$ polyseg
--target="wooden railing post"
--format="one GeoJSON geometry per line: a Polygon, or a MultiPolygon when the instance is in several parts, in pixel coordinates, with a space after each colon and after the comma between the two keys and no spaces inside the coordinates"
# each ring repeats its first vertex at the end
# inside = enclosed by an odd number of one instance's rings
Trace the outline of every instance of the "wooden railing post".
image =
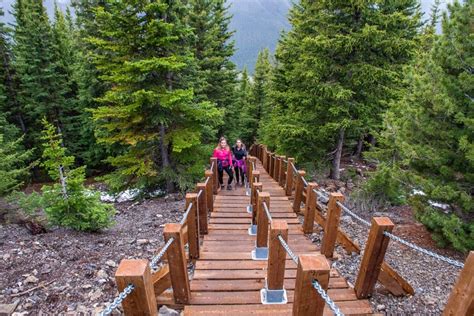
{"type": "Polygon", "coordinates": [[[284,220],[275,220],[271,223],[270,228],[269,253],[268,259],[267,282],[267,290],[279,290],[283,289],[284,281],[285,268],[286,258],[286,252],[279,240],[277,236],[281,236],[288,243],[288,223],[284,220]]]}
{"type": "Polygon", "coordinates": [[[206,191],[207,201],[207,205],[210,212],[213,212],[214,208],[213,186],[213,179],[214,181],[213,172],[210,170],[206,170],[205,173],[205,177],[208,179],[206,191]]]}
{"type": "Polygon", "coordinates": [[[249,235],[256,235],[257,231],[257,196],[258,192],[262,192],[263,185],[259,182],[254,182],[252,187],[251,190],[251,196],[252,216],[252,220],[251,225],[249,229],[249,235]]]}
{"type": "Polygon", "coordinates": [[[253,167],[251,162],[252,156],[248,156],[245,160],[246,168],[246,175],[245,175],[248,183],[250,186],[250,176],[252,172],[253,167]]]}
{"type": "Polygon", "coordinates": [[[271,154],[267,149],[266,158],[266,164],[265,168],[268,173],[269,173],[271,162],[271,154]]]}
{"type": "Polygon", "coordinates": [[[275,157],[274,175],[274,180],[278,183],[279,183],[280,171],[281,160],[281,156],[277,155],[275,157]]]}
{"type": "Polygon", "coordinates": [[[286,290],[284,288],[286,253],[279,240],[280,235],[287,243],[288,237],[288,226],[285,220],[276,220],[270,223],[270,236],[268,253],[267,272],[267,276],[265,286],[261,292],[262,304],[286,304],[288,301],[286,290]]]}
{"type": "Polygon", "coordinates": [[[128,316],[141,315],[157,315],[157,306],[152,279],[151,273],[148,260],[142,259],[123,259],[119,265],[115,275],[116,282],[119,292],[121,292],[130,284],[134,285],[134,290],[130,293],[122,303],[124,314],[128,316]]]}
{"type": "Polygon", "coordinates": [[[342,203],[344,200],[344,195],[340,193],[331,193],[329,197],[327,216],[324,229],[324,233],[321,245],[321,254],[325,255],[328,258],[332,258],[333,256],[337,238],[341,213],[341,208],[337,204],[338,201],[342,203]]]}
{"type": "Polygon", "coordinates": [[[213,157],[210,158],[210,163],[212,167],[213,177],[212,181],[213,187],[213,194],[217,194],[219,185],[218,177],[218,173],[217,158],[213,157]]]}
{"type": "Polygon", "coordinates": [[[201,235],[207,234],[208,232],[208,212],[207,199],[206,184],[204,183],[197,183],[196,187],[198,196],[197,200],[198,204],[199,222],[199,231],[201,235]],[[199,193],[202,189],[202,192],[199,196],[199,193]]]}
{"type": "MultiPolygon", "coordinates": [[[[174,239],[167,251],[167,256],[171,281],[175,303],[180,304],[188,304],[191,296],[190,286],[187,269],[186,253],[184,247],[184,238],[181,225],[176,223],[169,223],[165,225],[163,234],[166,242],[171,238],[175,238],[174,239]]],[[[156,315],[156,313],[152,315],[156,315]]]]}
{"type": "Polygon", "coordinates": [[[267,192],[261,192],[257,191],[257,233],[256,248],[252,252],[252,258],[255,260],[268,260],[268,241],[269,221],[263,206],[264,201],[270,208],[270,194],[267,192]]]}
{"type": "Polygon", "coordinates": [[[295,196],[293,202],[293,209],[295,213],[299,213],[300,211],[301,204],[303,195],[304,185],[303,179],[306,173],[304,170],[299,170],[298,173],[296,181],[295,196]]]}
{"type": "Polygon", "coordinates": [[[279,174],[278,179],[279,185],[282,187],[284,187],[285,181],[285,164],[286,156],[280,156],[280,161],[278,173],[279,174]]]}
{"type": "Polygon", "coordinates": [[[319,186],[315,183],[313,182],[309,182],[307,187],[306,194],[305,210],[303,227],[303,231],[305,234],[309,234],[313,233],[314,221],[316,208],[317,198],[316,194],[313,190],[319,186]]]}
{"type": "Polygon", "coordinates": [[[325,301],[321,297],[314,288],[312,284],[313,280],[316,280],[327,293],[330,273],[330,267],[326,258],[321,255],[300,255],[298,265],[295,286],[293,309],[293,316],[319,316],[323,315],[325,305],[325,301]]]}
{"type": "Polygon", "coordinates": [[[262,154],[261,161],[264,169],[266,169],[267,163],[267,151],[266,147],[263,147],[262,152],[262,154]]]}
{"type": "Polygon", "coordinates": [[[197,193],[187,193],[186,196],[186,210],[191,202],[192,206],[187,218],[187,225],[189,249],[189,255],[190,259],[199,259],[199,217],[197,211],[197,193]]]}
{"type": "Polygon", "coordinates": [[[354,289],[358,298],[368,298],[372,293],[376,284],[388,245],[390,238],[384,235],[384,231],[391,232],[394,226],[393,222],[387,217],[374,217],[372,219],[371,226],[367,242],[354,289]]]}
{"type": "Polygon", "coordinates": [[[295,161],[294,158],[288,158],[287,161],[288,161],[287,166],[286,176],[285,191],[287,196],[292,196],[294,175],[293,165],[295,161]]]}
{"type": "Polygon", "coordinates": [[[464,267],[459,275],[450,295],[447,303],[443,312],[443,316],[467,316],[474,315],[474,251],[471,250],[465,262],[464,267]]]}

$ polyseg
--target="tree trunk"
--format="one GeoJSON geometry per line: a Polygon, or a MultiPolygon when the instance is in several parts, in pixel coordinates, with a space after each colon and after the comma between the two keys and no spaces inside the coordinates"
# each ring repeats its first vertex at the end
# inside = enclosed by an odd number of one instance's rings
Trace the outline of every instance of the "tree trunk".
{"type": "MultiPolygon", "coordinates": [[[[165,139],[166,133],[165,127],[163,123],[161,123],[159,128],[160,132],[160,150],[162,165],[162,170],[164,170],[170,167],[170,162],[168,152],[168,147],[165,143],[165,139]]],[[[173,191],[174,187],[173,186],[173,182],[168,179],[166,179],[166,191],[169,192],[173,191]]]]}
{"type": "Polygon", "coordinates": [[[356,150],[355,157],[359,159],[361,158],[361,155],[363,147],[365,135],[363,134],[361,134],[357,144],[357,148],[356,150]]]}
{"type": "Polygon", "coordinates": [[[340,164],[342,153],[344,141],[345,129],[341,128],[339,132],[339,136],[337,142],[337,146],[336,151],[334,157],[332,161],[332,166],[330,176],[331,179],[338,180],[340,179],[340,164]]]}

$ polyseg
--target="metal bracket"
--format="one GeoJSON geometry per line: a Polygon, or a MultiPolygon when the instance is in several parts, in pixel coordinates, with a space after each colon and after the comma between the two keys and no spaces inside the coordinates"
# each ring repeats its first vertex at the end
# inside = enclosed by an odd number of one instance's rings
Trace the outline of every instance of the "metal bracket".
{"type": "Polygon", "coordinates": [[[252,214],[253,210],[253,206],[252,205],[248,205],[247,208],[247,213],[252,214]]]}
{"type": "Polygon", "coordinates": [[[268,247],[255,247],[255,249],[251,251],[252,259],[253,260],[268,260],[268,247]]]}
{"type": "Polygon", "coordinates": [[[262,304],[287,304],[288,302],[287,293],[285,289],[284,288],[277,290],[269,290],[268,288],[267,279],[265,279],[265,287],[262,289],[260,291],[261,300],[262,304]]]}
{"type": "Polygon", "coordinates": [[[252,223],[248,229],[248,233],[250,236],[254,236],[257,235],[257,225],[254,225],[252,223]]]}

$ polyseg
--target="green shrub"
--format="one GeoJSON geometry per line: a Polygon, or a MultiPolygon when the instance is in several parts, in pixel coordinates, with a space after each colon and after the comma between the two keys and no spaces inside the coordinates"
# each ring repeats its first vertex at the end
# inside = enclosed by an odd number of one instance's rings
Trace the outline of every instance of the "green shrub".
{"type": "Polygon", "coordinates": [[[399,168],[393,165],[389,165],[382,163],[378,166],[377,170],[371,173],[369,178],[362,189],[366,196],[371,196],[380,200],[384,200],[393,205],[403,205],[406,201],[406,188],[404,187],[402,178],[404,174],[399,168]]]}
{"type": "Polygon", "coordinates": [[[440,247],[446,247],[451,246],[459,251],[466,252],[474,249],[474,223],[463,222],[459,217],[454,214],[444,214],[426,205],[427,203],[423,197],[416,196],[410,199],[410,203],[415,209],[416,218],[421,221],[428,229],[432,233],[432,237],[440,247]]]}
{"type": "Polygon", "coordinates": [[[61,136],[54,131],[54,127],[43,119],[44,129],[42,138],[44,141],[43,161],[41,165],[45,167],[49,175],[56,183],[52,185],[44,185],[42,188],[42,195],[35,193],[28,196],[21,194],[17,194],[18,202],[27,213],[33,213],[36,209],[40,208],[44,210],[50,224],[71,228],[83,231],[97,231],[112,225],[112,217],[115,212],[113,205],[107,204],[100,201],[99,193],[89,190],[84,186],[85,178],[85,166],[73,169],[71,167],[74,161],[74,157],[66,156],[66,150],[61,144],[61,136]]]}

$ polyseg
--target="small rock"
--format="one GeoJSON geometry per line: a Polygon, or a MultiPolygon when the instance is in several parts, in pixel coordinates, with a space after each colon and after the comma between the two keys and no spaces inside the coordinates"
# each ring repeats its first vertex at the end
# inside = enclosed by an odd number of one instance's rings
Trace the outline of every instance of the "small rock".
{"type": "Polygon", "coordinates": [[[164,216],[161,214],[157,214],[156,217],[161,218],[164,216]]]}
{"type": "Polygon", "coordinates": [[[100,269],[97,273],[97,277],[103,279],[107,279],[108,277],[108,276],[107,272],[101,269],[101,271],[100,269]]]}
{"type": "Polygon", "coordinates": [[[181,314],[175,310],[169,308],[165,305],[163,305],[159,310],[158,316],[178,316],[181,314]]]}
{"type": "Polygon", "coordinates": [[[108,260],[107,262],[106,260],[106,265],[110,266],[111,267],[116,267],[116,263],[114,261],[110,260],[108,260]]]}
{"type": "Polygon", "coordinates": [[[386,308],[386,306],[381,304],[377,305],[377,310],[380,311],[384,311],[386,308]]]}
{"type": "Polygon", "coordinates": [[[26,277],[25,282],[26,284],[31,283],[36,283],[40,280],[38,278],[32,275],[28,275],[30,276],[26,277]]]}
{"type": "Polygon", "coordinates": [[[83,289],[88,289],[92,287],[93,286],[89,284],[85,284],[81,286],[83,289]]]}
{"type": "Polygon", "coordinates": [[[4,261],[8,261],[10,258],[11,257],[10,254],[4,254],[2,258],[3,258],[4,261]]]}
{"type": "Polygon", "coordinates": [[[147,239],[138,239],[137,241],[137,245],[144,245],[149,243],[149,240],[147,239]]]}
{"type": "Polygon", "coordinates": [[[101,290],[100,289],[96,289],[98,290],[93,291],[88,294],[88,296],[90,299],[90,300],[94,301],[100,298],[102,295],[103,294],[101,290]]]}

